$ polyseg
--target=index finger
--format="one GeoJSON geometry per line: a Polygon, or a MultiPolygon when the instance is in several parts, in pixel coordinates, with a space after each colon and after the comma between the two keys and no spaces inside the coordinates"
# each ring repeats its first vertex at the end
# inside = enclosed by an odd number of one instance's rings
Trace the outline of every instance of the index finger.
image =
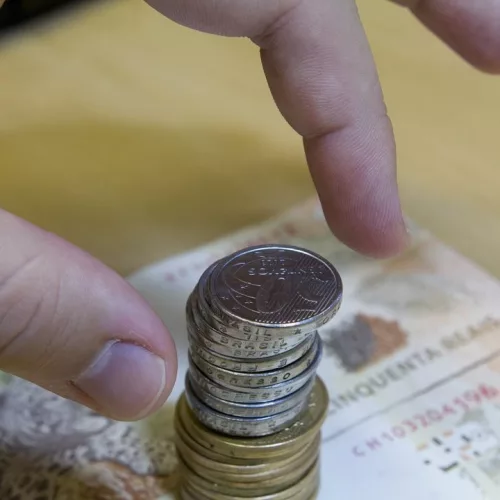
{"type": "Polygon", "coordinates": [[[396,177],[395,147],[391,124],[387,114],[373,59],[353,0],[302,0],[277,19],[262,35],[253,39],[261,48],[263,66],[274,98],[283,115],[295,130],[303,136],[308,164],[328,222],[333,232],[344,242],[360,252],[377,257],[385,257],[403,250],[407,242],[407,235],[400,205],[396,177]]]}

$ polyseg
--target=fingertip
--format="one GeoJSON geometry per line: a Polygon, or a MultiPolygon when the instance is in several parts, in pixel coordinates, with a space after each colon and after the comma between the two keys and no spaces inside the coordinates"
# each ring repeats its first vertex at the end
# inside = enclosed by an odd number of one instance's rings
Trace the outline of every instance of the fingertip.
{"type": "Polygon", "coordinates": [[[84,372],[79,375],[72,383],[92,401],[95,408],[101,413],[119,420],[137,420],[148,414],[150,410],[157,402],[164,390],[167,381],[165,361],[142,347],[134,344],[110,341],[101,351],[96,358],[84,372]]]}
{"type": "Polygon", "coordinates": [[[305,140],[306,155],[314,182],[319,195],[328,225],[339,240],[360,253],[375,258],[387,258],[402,252],[409,244],[409,236],[402,212],[397,184],[395,150],[391,124],[387,117],[378,117],[374,122],[370,120],[355,122],[341,130],[315,138],[305,140]]]}
{"type": "Polygon", "coordinates": [[[411,242],[411,238],[404,224],[397,220],[386,224],[386,228],[379,228],[358,226],[358,230],[354,232],[352,224],[346,231],[345,224],[338,224],[338,217],[330,216],[328,208],[325,207],[325,217],[329,227],[333,234],[343,243],[357,252],[367,257],[378,259],[387,259],[398,255],[405,251],[409,246],[411,242]]]}
{"type": "Polygon", "coordinates": [[[115,419],[128,420],[141,418],[161,406],[169,395],[175,383],[177,367],[177,355],[173,339],[166,326],[141,295],[119,275],[91,256],[67,242],[16,217],[0,211],[0,225],[4,239],[0,264],[0,369],[30,381],[66,398],[79,402],[115,419]]]}
{"type": "Polygon", "coordinates": [[[500,74],[500,33],[499,29],[500,3],[496,0],[487,0],[479,2],[472,2],[468,0],[414,0],[409,6],[413,13],[422,23],[466,61],[480,71],[490,74],[500,74]]]}

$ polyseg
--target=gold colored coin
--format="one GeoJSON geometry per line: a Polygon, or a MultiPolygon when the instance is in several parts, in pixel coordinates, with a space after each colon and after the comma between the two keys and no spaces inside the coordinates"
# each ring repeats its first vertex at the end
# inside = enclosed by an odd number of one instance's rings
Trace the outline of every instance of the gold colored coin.
{"type": "Polygon", "coordinates": [[[212,489],[219,492],[221,487],[225,487],[241,490],[260,490],[261,494],[277,492],[292,486],[297,481],[297,477],[300,477],[306,473],[317,459],[319,450],[317,446],[304,452],[304,455],[290,467],[279,469],[270,469],[264,474],[255,475],[235,474],[231,474],[210,470],[193,461],[188,461],[185,456],[180,455],[179,459],[185,467],[186,473],[189,477],[193,475],[197,476],[209,482],[218,485],[212,489]]]}
{"type": "MultiPolygon", "coordinates": [[[[180,415],[180,404],[178,404],[175,412],[174,427],[176,431],[176,442],[182,441],[185,444],[198,455],[209,459],[216,470],[220,469],[225,470],[227,466],[243,467],[250,472],[256,472],[259,470],[264,470],[268,467],[266,464],[276,464],[276,468],[283,465],[283,467],[288,460],[292,460],[303,452],[303,446],[308,443],[300,443],[300,447],[291,447],[278,456],[265,457],[265,465],[262,459],[241,459],[224,455],[217,453],[197,442],[188,431],[185,426],[180,415]]],[[[319,432],[317,436],[311,436],[312,441],[319,436],[319,432]]]]}
{"type": "MultiPolygon", "coordinates": [[[[197,496],[193,496],[188,490],[182,489],[180,493],[180,499],[183,500],[207,500],[206,497],[197,496]]],[[[318,488],[308,497],[303,497],[300,493],[298,497],[293,499],[294,500],[317,500],[317,496],[319,492],[318,488]]]]}
{"type": "Polygon", "coordinates": [[[261,460],[256,465],[254,460],[248,461],[233,459],[233,463],[221,463],[217,462],[212,458],[208,458],[200,454],[199,451],[191,446],[189,441],[183,440],[185,436],[181,436],[179,431],[178,433],[176,443],[178,453],[184,460],[195,469],[195,465],[201,467],[206,470],[206,475],[210,474],[214,478],[223,476],[229,479],[232,476],[239,478],[243,482],[248,482],[273,477],[281,474],[292,468],[294,469],[302,464],[305,458],[313,453],[317,453],[320,443],[320,434],[316,435],[311,443],[308,444],[297,453],[282,460],[269,462],[261,460]]]}
{"type": "MultiPolygon", "coordinates": [[[[189,492],[189,490],[182,489],[180,492],[180,500],[207,500],[207,497],[203,496],[196,496],[189,492]]],[[[288,500],[317,500],[317,496],[319,492],[318,487],[310,496],[306,497],[299,494],[298,497],[288,500]]],[[[249,499],[244,499],[247,500],[249,499]]]]}
{"type": "Polygon", "coordinates": [[[318,488],[319,476],[319,461],[317,461],[309,471],[302,478],[298,478],[294,485],[287,489],[279,492],[265,495],[259,495],[253,491],[249,491],[245,495],[243,491],[236,494],[232,491],[214,492],[204,486],[201,487],[191,481],[183,483],[183,488],[193,500],[293,500],[308,500],[318,488]]]}
{"type": "Polygon", "coordinates": [[[274,457],[281,456],[285,453],[291,453],[291,449],[298,449],[311,440],[319,431],[326,417],[328,406],[328,392],[322,380],[318,376],[308,399],[307,407],[298,419],[288,428],[269,436],[254,438],[233,438],[215,433],[198,422],[188,406],[184,394],[179,401],[179,411],[181,420],[194,440],[204,447],[218,454],[235,458],[256,459],[260,458],[267,459],[274,457]]]}
{"type": "MultiPolygon", "coordinates": [[[[262,467],[264,458],[239,458],[221,454],[208,447],[206,443],[212,442],[210,436],[203,436],[201,443],[195,439],[195,433],[193,433],[193,427],[192,423],[189,419],[186,421],[187,427],[180,417],[175,419],[174,424],[176,431],[176,442],[181,440],[199,455],[209,459],[217,469],[226,467],[226,465],[241,466],[246,468],[251,467],[255,467],[255,471],[262,467]],[[191,434],[187,428],[191,428],[191,434]]],[[[307,446],[308,442],[302,441],[285,449],[279,454],[271,454],[265,457],[265,462],[271,464],[276,464],[276,466],[288,460],[292,460],[297,455],[302,453],[304,446],[307,446]]],[[[309,436],[312,441],[317,437],[321,435],[319,431],[316,435],[309,436]]],[[[178,405],[178,410],[182,405],[182,401],[178,405]]],[[[207,430],[210,434],[213,431],[207,430]]]]}
{"type": "Polygon", "coordinates": [[[187,430],[180,414],[181,401],[180,400],[176,407],[174,423],[174,427],[176,432],[176,441],[182,440],[185,444],[195,451],[199,455],[204,457],[215,463],[221,464],[246,466],[244,465],[257,465],[261,463],[261,460],[254,459],[251,463],[250,461],[233,458],[213,451],[207,447],[203,446],[196,441],[187,430]]]}

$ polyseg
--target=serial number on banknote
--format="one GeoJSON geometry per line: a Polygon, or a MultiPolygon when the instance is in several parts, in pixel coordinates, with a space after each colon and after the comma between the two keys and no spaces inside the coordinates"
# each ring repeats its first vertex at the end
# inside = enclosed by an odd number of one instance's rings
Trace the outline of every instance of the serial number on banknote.
{"type": "Polygon", "coordinates": [[[469,390],[443,404],[415,414],[388,429],[377,436],[373,436],[356,445],[352,449],[352,453],[358,457],[364,457],[371,453],[379,451],[385,446],[398,440],[403,439],[419,431],[427,429],[452,417],[456,418],[476,408],[485,402],[490,401],[496,398],[500,395],[500,390],[493,386],[486,384],[481,384],[474,390],[469,390]]]}

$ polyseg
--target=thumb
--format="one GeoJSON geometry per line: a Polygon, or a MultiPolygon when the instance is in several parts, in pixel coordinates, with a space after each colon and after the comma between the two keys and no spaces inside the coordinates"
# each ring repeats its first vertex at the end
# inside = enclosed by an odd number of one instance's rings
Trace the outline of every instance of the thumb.
{"type": "Polygon", "coordinates": [[[0,357],[0,370],[19,376],[66,398],[72,399],[112,418],[120,420],[137,420],[159,408],[168,396],[175,382],[177,363],[175,348],[171,337],[163,324],[146,303],[123,279],[99,262],[70,244],[12,215],[0,210],[0,357]]]}

